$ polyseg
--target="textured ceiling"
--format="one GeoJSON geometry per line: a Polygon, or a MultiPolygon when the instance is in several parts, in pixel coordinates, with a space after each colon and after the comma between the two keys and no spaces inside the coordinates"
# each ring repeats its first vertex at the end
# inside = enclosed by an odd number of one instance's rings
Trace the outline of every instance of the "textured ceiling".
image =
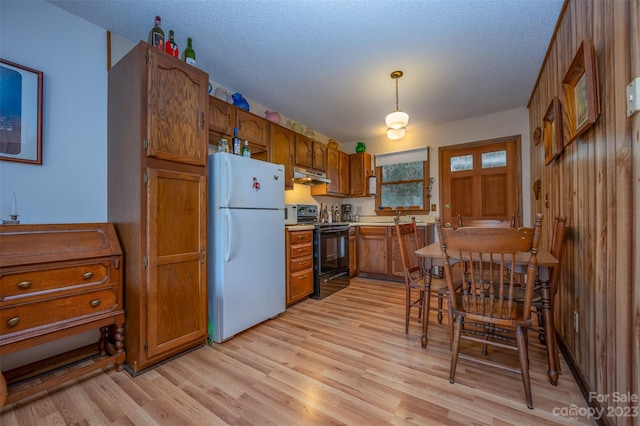
{"type": "Polygon", "coordinates": [[[397,68],[405,72],[399,83],[399,107],[410,115],[409,132],[412,126],[427,126],[526,106],[544,57],[564,0],[280,0],[222,1],[152,0],[49,0],[53,4],[133,42],[146,39],[156,15],[161,16],[165,34],[173,28],[181,53],[188,37],[192,37],[199,67],[209,73],[211,80],[336,140],[343,142],[379,137],[385,133],[384,116],[395,108],[395,83],[388,75],[397,68]]]}

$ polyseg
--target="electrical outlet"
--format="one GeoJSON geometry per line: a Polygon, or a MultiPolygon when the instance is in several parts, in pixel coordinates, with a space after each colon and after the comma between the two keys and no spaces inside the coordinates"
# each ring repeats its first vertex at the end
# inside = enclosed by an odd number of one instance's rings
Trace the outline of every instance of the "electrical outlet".
{"type": "Polygon", "coordinates": [[[431,211],[436,211],[436,204],[431,204],[431,211]]]}
{"type": "Polygon", "coordinates": [[[573,314],[574,320],[574,327],[575,333],[578,333],[579,331],[579,312],[574,310],[573,314]]]}

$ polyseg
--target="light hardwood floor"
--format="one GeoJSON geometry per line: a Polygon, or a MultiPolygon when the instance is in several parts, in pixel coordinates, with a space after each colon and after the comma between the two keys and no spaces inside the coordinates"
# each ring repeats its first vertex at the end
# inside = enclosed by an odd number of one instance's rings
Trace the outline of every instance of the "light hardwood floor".
{"type": "MultiPolygon", "coordinates": [[[[466,361],[460,359],[455,385],[448,382],[450,356],[447,325],[436,323],[434,313],[429,326],[429,344],[425,350],[420,345],[420,324],[413,315],[408,336],[404,332],[404,286],[382,281],[354,278],[349,287],[321,301],[309,299],[295,305],[275,319],[269,320],[223,343],[196,349],[133,378],[126,372],[98,372],[6,407],[0,415],[0,425],[72,424],[77,425],[214,425],[218,424],[251,425],[333,425],[430,424],[523,425],[594,423],[583,417],[575,419],[553,413],[571,407],[584,409],[586,404],[564,359],[558,387],[551,386],[547,380],[545,351],[540,347],[530,346],[531,373],[534,411],[526,407],[520,375],[487,368],[482,374],[465,369],[466,361]]],[[[500,354],[494,349],[489,356],[516,359],[516,353],[500,354]]]]}

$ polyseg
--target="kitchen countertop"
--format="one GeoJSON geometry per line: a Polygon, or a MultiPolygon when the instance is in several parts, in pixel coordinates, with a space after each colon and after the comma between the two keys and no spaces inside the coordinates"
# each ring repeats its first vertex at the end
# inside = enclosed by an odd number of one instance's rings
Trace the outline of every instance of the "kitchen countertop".
{"type": "MultiPolygon", "coordinates": [[[[394,222],[350,222],[349,226],[359,227],[364,226],[369,226],[380,227],[385,226],[390,227],[394,226],[394,222]]],[[[291,231],[312,230],[316,227],[312,224],[297,224],[295,225],[286,225],[286,230],[291,231]]],[[[432,225],[434,222],[417,221],[416,224],[418,226],[425,226],[432,225]]],[[[401,222],[401,224],[406,223],[410,223],[408,222],[401,222]]]]}

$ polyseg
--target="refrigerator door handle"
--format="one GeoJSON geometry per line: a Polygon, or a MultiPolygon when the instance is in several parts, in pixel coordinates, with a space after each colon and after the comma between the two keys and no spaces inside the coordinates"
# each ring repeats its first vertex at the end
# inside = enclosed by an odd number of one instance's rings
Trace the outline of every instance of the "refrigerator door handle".
{"type": "Polygon", "coordinates": [[[232,220],[231,213],[229,209],[223,209],[224,213],[224,220],[226,223],[224,227],[227,232],[226,238],[225,257],[225,262],[229,262],[231,255],[231,247],[233,239],[232,228],[232,220]]]}

